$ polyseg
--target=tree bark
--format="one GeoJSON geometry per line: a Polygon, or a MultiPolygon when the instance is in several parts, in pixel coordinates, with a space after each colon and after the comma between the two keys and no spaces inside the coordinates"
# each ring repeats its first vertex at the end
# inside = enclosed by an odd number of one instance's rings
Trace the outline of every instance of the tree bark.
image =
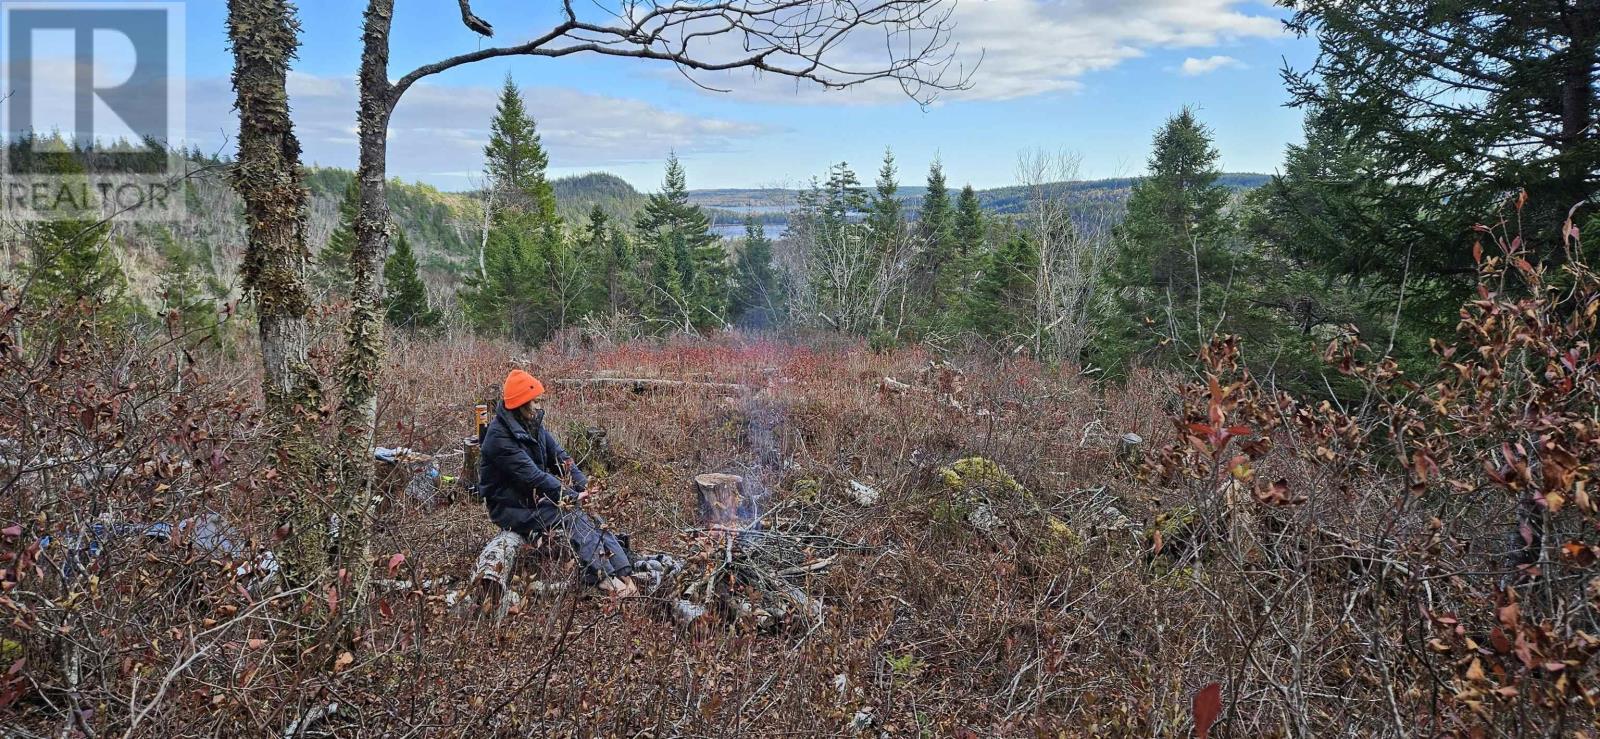
{"type": "Polygon", "coordinates": [[[312,303],[304,281],[309,256],[305,236],[307,192],[303,184],[299,144],[293,132],[286,89],[288,63],[298,45],[298,24],[288,0],[229,0],[228,31],[235,62],[233,80],[240,123],[237,161],[231,172],[232,185],[244,202],[247,221],[247,244],[242,276],[246,292],[256,303],[262,357],[266,420],[273,430],[273,449],[282,494],[274,495],[274,512],[287,533],[278,550],[286,583],[295,587],[315,582],[326,573],[327,514],[322,497],[318,432],[324,415],[321,383],[307,360],[308,343],[307,315],[312,303]]]}
{"type": "Polygon", "coordinates": [[[751,495],[745,488],[743,478],[736,475],[717,473],[696,475],[693,481],[697,497],[698,516],[701,527],[709,529],[733,529],[740,530],[748,528],[755,522],[758,512],[751,495]]]}
{"type": "Polygon", "coordinates": [[[355,226],[356,240],[351,257],[350,313],[345,327],[345,350],[338,369],[341,392],[338,416],[339,489],[335,501],[341,523],[337,549],[337,564],[348,573],[352,609],[357,611],[371,573],[369,548],[374,461],[371,452],[375,435],[378,377],[385,349],[382,266],[388,250],[389,211],[386,196],[386,135],[392,109],[392,97],[388,78],[389,40],[394,0],[370,0],[365,15],[362,60],[358,79],[359,205],[355,226]]]}

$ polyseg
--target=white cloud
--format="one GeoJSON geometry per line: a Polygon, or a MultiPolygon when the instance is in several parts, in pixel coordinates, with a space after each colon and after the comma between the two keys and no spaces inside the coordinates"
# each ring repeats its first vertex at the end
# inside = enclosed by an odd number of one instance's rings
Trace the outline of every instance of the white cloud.
{"type": "MultiPolygon", "coordinates": [[[[664,160],[669,150],[687,153],[734,150],[745,141],[774,131],[765,125],[678,113],[643,102],[556,87],[524,87],[523,93],[553,167],[565,170],[597,168],[635,162],[664,160]]],[[[499,92],[498,88],[444,86],[422,83],[411,88],[395,111],[389,131],[389,171],[392,176],[430,181],[445,187],[466,186],[481,168],[489,125],[499,92]]],[[[306,163],[352,168],[357,160],[355,80],[290,73],[289,90],[292,114],[306,163]]],[[[237,119],[230,108],[234,97],[226,79],[191,80],[189,96],[190,137],[216,145],[237,135],[237,119]]]]}
{"type": "Polygon", "coordinates": [[[1223,55],[1215,55],[1203,59],[1191,57],[1185,59],[1180,68],[1181,73],[1186,76],[1200,76],[1224,68],[1246,68],[1245,64],[1237,59],[1223,55]]]}
{"type": "MultiPolygon", "coordinates": [[[[1279,18],[1266,14],[1264,4],[1239,0],[964,0],[956,5],[951,19],[955,26],[950,42],[960,45],[952,71],[959,74],[961,64],[971,73],[971,89],[944,93],[943,99],[1000,100],[1076,90],[1084,77],[1160,49],[1201,49],[1244,40],[1282,37],[1285,33],[1279,18]]],[[[715,76],[696,76],[712,86],[731,89],[742,96],[777,102],[838,103],[879,103],[905,99],[893,82],[872,83],[861,88],[842,91],[823,91],[817,86],[770,75],[753,77],[745,71],[715,76]]],[[[832,59],[845,68],[870,68],[883,63],[887,40],[873,29],[857,29],[832,59]]],[[[906,37],[893,38],[895,48],[906,48],[906,37]]],[[[681,76],[669,67],[661,76],[681,76]]]]}

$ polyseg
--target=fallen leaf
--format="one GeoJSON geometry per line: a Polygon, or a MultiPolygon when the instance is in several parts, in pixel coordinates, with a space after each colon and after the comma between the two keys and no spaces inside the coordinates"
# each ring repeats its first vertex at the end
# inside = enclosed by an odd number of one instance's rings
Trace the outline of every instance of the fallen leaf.
{"type": "Polygon", "coordinates": [[[1196,739],[1207,739],[1211,728],[1221,714],[1222,707],[1220,683],[1213,682],[1200,689],[1195,695],[1192,702],[1192,710],[1196,739]]]}
{"type": "Polygon", "coordinates": [[[398,567],[406,561],[404,553],[395,553],[390,557],[387,568],[387,572],[391,578],[395,575],[398,567]]]}
{"type": "Polygon", "coordinates": [[[351,665],[354,659],[353,655],[349,651],[344,651],[336,659],[333,671],[338,672],[342,671],[351,665]]]}

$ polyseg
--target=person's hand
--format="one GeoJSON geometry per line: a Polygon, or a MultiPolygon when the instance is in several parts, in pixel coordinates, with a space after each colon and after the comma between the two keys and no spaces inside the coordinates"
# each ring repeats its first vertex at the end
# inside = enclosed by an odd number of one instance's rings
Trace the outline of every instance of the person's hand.
{"type": "Polygon", "coordinates": [[[583,502],[589,497],[589,493],[585,490],[578,490],[576,496],[576,500],[579,502],[583,502]]]}

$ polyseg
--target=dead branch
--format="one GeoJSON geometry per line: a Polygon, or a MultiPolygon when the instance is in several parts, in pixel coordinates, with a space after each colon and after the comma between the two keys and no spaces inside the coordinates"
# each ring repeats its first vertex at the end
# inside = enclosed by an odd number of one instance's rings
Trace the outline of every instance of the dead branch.
{"type": "Polygon", "coordinates": [[[566,378],[553,380],[553,384],[571,386],[613,385],[630,387],[635,392],[641,392],[651,388],[697,388],[736,391],[750,390],[750,386],[735,383],[644,378],[593,377],[589,378],[566,378]]]}

